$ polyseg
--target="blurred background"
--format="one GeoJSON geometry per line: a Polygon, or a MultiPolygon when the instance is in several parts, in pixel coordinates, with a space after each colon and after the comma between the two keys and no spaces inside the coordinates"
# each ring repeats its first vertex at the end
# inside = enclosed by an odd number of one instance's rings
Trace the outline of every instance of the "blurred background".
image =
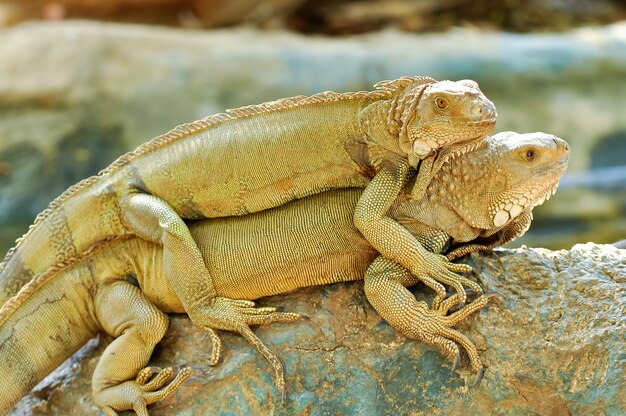
{"type": "Polygon", "coordinates": [[[547,131],[568,140],[572,149],[571,165],[555,197],[535,211],[535,222],[526,236],[512,244],[566,249],[579,242],[609,243],[626,238],[626,26],[626,3],[615,0],[495,0],[478,2],[466,0],[365,0],[347,1],[277,0],[263,1],[241,0],[63,0],[0,0],[0,258],[47,204],[70,185],[102,169],[121,154],[176,125],[231,108],[289,96],[329,90],[350,91],[369,89],[376,81],[407,75],[428,75],[438,79],[474,79],[498,107],[498,130],[547,131]]]}

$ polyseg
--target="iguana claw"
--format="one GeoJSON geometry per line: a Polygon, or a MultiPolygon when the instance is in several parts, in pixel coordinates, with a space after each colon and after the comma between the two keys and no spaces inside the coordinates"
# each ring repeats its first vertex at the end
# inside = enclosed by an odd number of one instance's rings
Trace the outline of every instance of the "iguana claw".
{"type": "Polygon", "coordinates": [[[474,296],[478,294],[476,291],[470,288],[466,288],[468,289],[465,289],[466,295],[469,296],[474,296]]]}
{"type": "Polygon", "coordinates": [[[497,299],[500,301],[505,301],[506,299],[503,294],[497,291],[493,290],[489,290],[484,293],[485,296],[490,298],[490,300],[497,299]]]}
{"type": "Polygon", "coordinates": [[[455,372],[459,367],[461,358],[460,353],[457,349],[455,356],[452,368],[452,372],[455,372]]]}
{"type": "Polygon", "coordinates": [[[475,378],[473,383],[472,383],[471,387],[476,387],[481,381],[483,377],[484,373],[484,369],[482,366],[478,371],[475,378]]]}

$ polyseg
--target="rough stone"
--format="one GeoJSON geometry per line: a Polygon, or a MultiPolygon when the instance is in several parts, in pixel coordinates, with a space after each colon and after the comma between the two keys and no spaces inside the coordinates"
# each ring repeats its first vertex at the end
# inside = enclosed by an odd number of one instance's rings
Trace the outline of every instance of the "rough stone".
{"type": "MultiPolygon", "coordinates": [[[[254,331],[278,354],[286,369],[287,395],[284,407],[280,407],[267,362],[239,336],[222,332],[223,355],[218,367],[207,367],[211,342],[182,316],[172,317],[170,330],[155,352],[151,365],[193,368],[195,376],[183,385],[175,396],[151,407],[152,415],[187,414],[218,415],[242,414],[373,415],[621,415],[626,413],[626,252],[609,245],[596,245],[590,243],[559,251],[532,249],[499,250],[489,255],[473,255],[467,261],[475,266],[479,281],[485,289],[500,291],[505,301],[491,305],[459,328],[476,343],[487,368],[482,383],[473,389],[466,386],[474,379],[464,360],[459,374],[450,372],[451,362],[435,348],[404,338],[379,317],[365,299],[361,282],[303,289],[289,294],[263,299],[262,305],[284,306],[285,310],[306,314],[309,318],[298,323],[260,327],[254,331]]],[[[90,376],[107,339],[92,345],[39,385],[34,392],[23,400],[14,414],[96,414],[90,392],[90,376]]],[[[418,286],[414,291],[418,299],[426,298],[427,290],[418,286]]]]}
{"type": "MultiPolygon", "coordinates": [[[[241,29],[210,32],[188,31],[152,27],[67,21],[58,23],[31,23],[0,31],[0,252],[4,253],[51,200],[76,181],[103,168],[117,156],[176,125],[231,108],[298,94],[312,94],[323,90],[351,91],[371,88],[374,82],[410,74],[430,75],[438,79],[474,78],[499,109],[498,130],[547,131],[567,139],[572,146],[571,173],[624,166],[623,147],[626,122],[622,109],[626,107],[626,23],[559,34],[518,34],[486,33],[470,29],[458,29],[443,33],[417,35],[388,31],[347,38],[306,37],[283,32],[262,32],[241,29]]],[[[536,210],[536,223],[525,242],[563,248],[579,241],[609,242],[623,239],[626,234],[624,181],[613,191],[583,185],[559,192],[545,209],[536,210]],[[579,193],[586,196],[573,212],[569,209],[579,193]]]]}

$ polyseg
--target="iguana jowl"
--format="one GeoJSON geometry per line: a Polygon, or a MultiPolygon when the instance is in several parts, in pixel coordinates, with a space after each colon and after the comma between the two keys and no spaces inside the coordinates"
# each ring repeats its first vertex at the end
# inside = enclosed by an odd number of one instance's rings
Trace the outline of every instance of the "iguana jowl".
{"type": "MultiPolygon", "coordinates": [[[[163,245],[166,272],[194,324],[211,332],[211,328],[233,330],[244,317],[227,315],[231,309],[226,303],[215,301],[216,293],[210,276],[182,218],[195,219],[242,215],[275,207],[292,200],[332,189],[351,187],[367,188],[355,210],[355,224],[378,251],[405,266],[414,273],[450,280],[457,277],[444,262],[424,249],[407,231],[384,216],[409,176],[409,162],[414,166],[439,148],[468,149],[493,130],[496,115],[494,106],[482,93],[474,81],[437,81],[424,77],[406,77],[378,83],[375,91],[352,93],[323,93],[309,97],[295,97],[238,109],[178,127],[118,159],[98,176],[87,179],[72,187],[57,199],[36,219],[35,224],[6,256],[4,266],[0,266],[0,281],[6,282],[3,302],[35,274],[70,261],[101,240],[133,234],[163,245]]],[[[435,168],[422,178],[417,193],[424,189],[435,168]]]]}
{"type": "MultiPolygon", "coordinates": [[[[166,312],[186,312],[185,307],[165,273],[162,247],[137,238],[104,242],[89,255],[61,269],[52,269],[36,277],[0,310],[0,411],[8,411],[25,392],[99,331],[103,330],[117,338],[105,351],[94,373],[93,390],[96,403],[109,415],[115,410],[132,409],[145,415],[145,406],[172,393],[190,373],[183,369],[172,383],[165,385],[172,370],[166,370],[150,380],[150,370],[144,370],[154,347],[164,334],[168,323],[166,312]],[[137,278],[137,286],[126,281],[130,274],[137,278]]],[[[269,308],[254,308],[251,300],[301,287],[365,278],[365,289],[368,299],[383,318],[406,336],[438,345],[452,356],[458,356],[457,342],[467,349],[473,369],[480,372],[482,368],[476,350],[470,340],[450,327],[486,304],[490,297],[482,296],[456,313],[446,315],[458,296],[442,301],[434,310],[416,300],[406,288],[419,281],[409,271],[379,255],[353,225],[352,215],[363,190],[346,189],[331,191],[292,202],[274,209],[249,215],[196,222],[189,227],[213,278],[218,299],[235,299],[227,304],[247,319],[238,330],[272,363],[280,389],[282,368],[277,358],[252,332],[248,325],[297,320],[298,315],[269,308]]],[[[526,230],[532,207],[541,202],[554,191],[567,163],[569,150],[565,142],[551,135],[503,133],[491,138],[479,149],[445,165],[428,186],[422,199],[415,202],[403,195],[390,210],[392,216],[407,227],[429,249],[439,252],[451,244],[469,242],[472,248],[494,245],[517,236],[526,230]],[[509,218],[502,223],[503,211],[509,218]]],[[[464,252],[463,245],[451,254],[464,252]]]]}

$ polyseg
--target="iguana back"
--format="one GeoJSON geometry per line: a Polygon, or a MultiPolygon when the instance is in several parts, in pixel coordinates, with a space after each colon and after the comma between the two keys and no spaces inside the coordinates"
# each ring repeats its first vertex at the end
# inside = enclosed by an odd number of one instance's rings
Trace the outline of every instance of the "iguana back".
{"type": "MultiPolygon", "coordinates": [[[[99,175],[75,185],[57,199],[38,217],[30,230],[7,255],[0,269],[0,281],[7,290],[0,297],[2,303],[35,274],[71,260],[99,241],[135,233],[129,228],[120,204],[124,196],[138,192],[153,195],[167,202],[181,217],[191,219],[241,215],[278,206],[294,199],[336,188],[365,187],[381,162],[391,154],[404,155],[398,136],[406,125],[417,122],[406,106],[415,108],[424,89],[436,81],[417,77],[380,84],[382,89],[372,92],[340,93],[324,93],[309,97],[296,97],[239,109],[181,126],[121,157],[99,175]],[[385,129],[385,143],[368,143],[370,129],[385,129]]],[[[488,119],[486,123],[477,123],[462,134],[473,139],[492,127],[495,113],[478,115],[478,120],[488,119]]],[[[477,100],[479,104],[493,107],[477,88],[458,85],[473,94],[471,99],[460,94],[460,102],[477,100]]],[[[474,106],[467,110],[463,105],[463,119],[466,123],[468,110],[473,116],[474,106]]]]}
{"type": "Polygon", "coordinates": [[[197,122],[181,126],[120,158],[98,175],[87,179],[70,188],[40,214],[29,231],[7,255],[0,269],[0,279],[9,290],[0,296],[2,303],[28,281],[33,274],[45,271],[48,267],[69,261],[100,240],[110,236],[120,236],[131,232],[125,225],[119,203],[120,196],[129,190],[135,189],[165,198],[184,218],[197,218],[239,215],[272,207],[298,197],[336,187],[366,186],[369,173],[352,161],[344,146],[350,137],[356,139],[357,112],[366,93],[342,97],[341,105],[320,104],[318,98],[308,97],[310,104],[298,103],[303,96],[268,105],[235,110],[232,114],[219,114],[197,122]],[[307,122],[306,114],[312,109],[324,120],[344,121],[340,128],[333,128],[333,124],[307,122]],[[300,140],[293,136],[294,132],[310,139],[300,140]],[[285,107],[280,113],[272,110],[285,107]]]}

